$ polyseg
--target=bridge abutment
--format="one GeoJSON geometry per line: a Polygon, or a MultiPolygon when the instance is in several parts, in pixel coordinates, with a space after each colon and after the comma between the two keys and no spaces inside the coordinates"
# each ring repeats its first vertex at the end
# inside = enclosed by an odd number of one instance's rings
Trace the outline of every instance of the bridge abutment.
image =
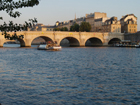
{"type": "Polygon", "coordinates": [[[3,47],[4,42],[0,40],[0,47],[3,47]]]}

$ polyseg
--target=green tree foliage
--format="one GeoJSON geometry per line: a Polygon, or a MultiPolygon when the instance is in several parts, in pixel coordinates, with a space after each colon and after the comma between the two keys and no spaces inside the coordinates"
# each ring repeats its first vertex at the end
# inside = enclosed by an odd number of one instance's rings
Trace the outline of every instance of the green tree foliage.
{"type": "Polygon", "coordinates": [[[91,25],[87,22],[82,22],[80,26],[80,31],[85,32],[83,31],[90,32],[91,28],[91,25]]]}
{"type": "Polygon", "coordinates": [[[79,26],[76,22],[74,25],[70,27],[70,31],[75,31],[79,32],[79,26]]]}
{"type": "Polygon", "coordinates": [[[70,31],[74,31],[74,26],[71,26],[70,29],[70,31]]]}
{"type": "Polygon", "coordinates": [[[68,31],[68,28],[67,27],[64,27],[60,28],[54,28],[54,31],[68,31]]]}
{"type": "MultiPolygon", "coordinates": [[[[18,11],[14,11],[20,8],[27,7],[32,7],[39,4],[39,0],[0,0],[0,11],[4,11],[11,17],[15,18],[20,17],[21,13],[18,11]]],[[[36,18],[32,19],[29,19],[28,23],[26,20],[23,26],[23,24],[12,23],[14,22],[10,21],[9,21],[8,25],[5,21],[4,24],[0,25],[0,30],[2,33],[2,35],[4,35],[6,39],[14,39],[23,38],[23,35],[17,36],[16,31],[28,30],[26,29],[29,27],[30,27],[34,26],[35,22],[36,24],[37,22],[36,18]],[[16,33],[12,36],[11,36],[6,32],[11,32],[13,31],[16,33]]],[[[3,20],[3,17],[0,16],[0,20],[3,20]]]]}
{"type": "Polygon", "coordinates": [[[68,31],[68,28],[67,27],[63,27],[59,30],[64,31],[68,31]]]}
{"type": "Polygon", "coordinates": [[[60,31],[60,28],[55,28],[52,30],[56,31],[60,31]]]}

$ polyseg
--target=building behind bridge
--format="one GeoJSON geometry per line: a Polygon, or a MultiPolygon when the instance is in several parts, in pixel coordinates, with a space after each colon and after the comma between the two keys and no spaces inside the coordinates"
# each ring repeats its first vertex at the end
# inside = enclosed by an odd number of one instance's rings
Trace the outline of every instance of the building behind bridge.
{"type": "Polygon", "coordinates": [[[38,24],[34,27],[28,30],[33,31],[53,31],[53,29],[57,27],[58,28],[60,28],[67,27],[67,28],[70,32],[70,27],[76,23],[80,25],[83,22],[89,22],[89,23],[91,26],[91,32],[106,32],[123,33],[136,33],[137,31],[137,17],[133,14],[128,14],[124,16],[119,20],[114,16],[110,18],[108,18],[106,13],[95,12],[95,13],[86,14],[84,17],[76,18],[76,15],[75,18],[72,20],[70,20],[61,22],[57,21],[54,26],[46,26],[42,24],[38,24]]]}
{"type": "Polygon", "coordinates": [[[133,14],[128,14],[124,16],[119,20],[114,16],[110,18],[108,18],[106,13],[95,12],[95,13],[86,14],[85,16],[86,17],[76,18],[72,20],[61,22],[57,21],[56,23],[56,27],[60,28],[65,27],[67,27],[69,31],[70,29],[70,27],[76,23],[80,25],[82,21],[83,22],[89,22],[91,26],[91,32],[108,32],[123,33],[133,33],[137,32],[137,17],[133,14]]]}
{"type": "Polygon", "coordinates": [[[42,24],[37,24],[33,27],[28,29],[30,31],[54,31],[52,30],[56,27],[54,26],[49,26],[51,25],[46,26],[42,24]]]}
{"type": "Polygon", "coordinates": [[[137,31],[137,17],[133,14],[127,14],[129,15],[122,16],[121,20],[120,18],[121,26],[121,32],[124,33],[136,33],[137,31]]]}

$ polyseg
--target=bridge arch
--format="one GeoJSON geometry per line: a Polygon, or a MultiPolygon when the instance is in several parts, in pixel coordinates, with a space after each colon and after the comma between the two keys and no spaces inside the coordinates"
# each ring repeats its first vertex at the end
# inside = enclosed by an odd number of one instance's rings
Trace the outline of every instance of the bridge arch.
{"type": "Polygon", "coordinates": [[[0,47],[20,47],[21,45],[20,46],[19,41],[15,40],[5,40],[2,46],[0,47]]]}
{"type": "Polygon", "coordinates": [[[112,45],[116,43],[118,43],[122,40],[118,38],[113,38],[109,40],[108,45],[112,45]]]}
{"type": "Polygon", "coordinates": [[[50,37],[46,36],[36,36],[38,37],[34,37],[31,41],[31,45],[32,43],[37,44],[38,44],[42,42],[46,42],[50,41],[53,42],[53,41],[50,37]]]}
{"type": "Polygon", "coordinates": [[[60,45],[62,46],[66,46],[75,47],[79,47],[80,45],[80,43],[78,39],[74,37],[68,36],[70,37],[66,37],[62,39],[61,38],[60,45]]]}
{"type": "Polygon", "coordinates": [[[96,37],[92,37],[88,39],[87,39],[85,43],[85,46],[102,46],[103,44],[103,40],[100,38],[96,37]]]}

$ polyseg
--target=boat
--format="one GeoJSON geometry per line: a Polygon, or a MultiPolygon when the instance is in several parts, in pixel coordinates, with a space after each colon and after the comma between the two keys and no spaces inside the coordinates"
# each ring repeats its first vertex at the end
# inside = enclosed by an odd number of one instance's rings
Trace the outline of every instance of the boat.
{"type": "Polygon", "coordinates": [[[140,45],[135,45],[135,48],[140,48],[140,45]]]}
{"type": "Polygon", "coordinates": [[[117,47],[129,47],[140,48],[140,43],[136,42],[138,43],[134,42],[133,43],[129,40],[123,40],[118,43],[115,43],[114,46],[117,47]]]}
{"type": "Polygon", "coordinates": [[[52,43],[48,42],[50,43],[42,43],[39,45],[37,49],[40,50],[48,50],[57,51],[62,49],[62,47],[58,45],[56,44],[58,43],[52,43]]]}
{"type": "Polygon", "coordinates": [[[136,44],[135,47],[136,48],[140,48],[140,42],[136,44]]]}

